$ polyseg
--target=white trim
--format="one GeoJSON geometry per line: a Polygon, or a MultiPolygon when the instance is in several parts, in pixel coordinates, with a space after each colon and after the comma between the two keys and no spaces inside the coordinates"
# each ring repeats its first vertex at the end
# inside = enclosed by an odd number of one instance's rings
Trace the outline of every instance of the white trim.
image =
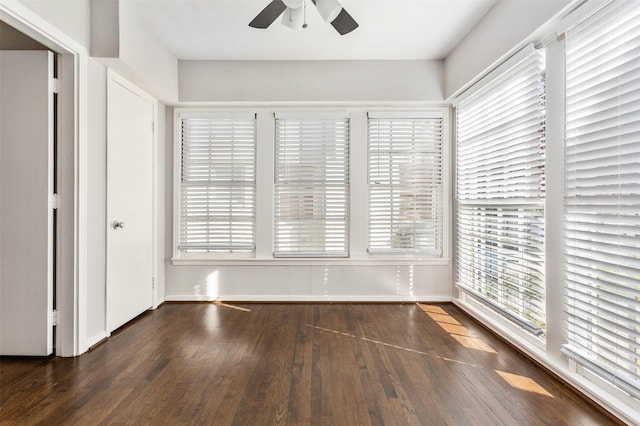
{"type": "Polygon", "coordinates": [[[344,119],[349,119],[350,115],[348,112],[338,111],[320,111],[316,112],[312,111],[296,112],[281,112],[279,111],[275,113],[275,119],[337,119],[335,120],[344,119]]]}
{"type": "Polygon", "coordinates": [[[444,112],[418,111],[409,111],[405,112],[399,111],[373,111],[368,114],[368,119],[418,119],[443,118],[444,112]]]}
{"type": "Polygon", "coordinates": [[[172,264],[178,266],[288,266],[286,265],[295,266],[315,265],[328,266],[448,266],[451,264],[451,259],[447,258],[419,259],[401,258],[403,257],[391,258],[386,257],[366,259],[342,258],[273,258],[262,259],[242,258],[214,258],[210,259],[198,258],[188,258],[183,257],[172,259],[172,264]]]}
{"type": "Polygon", "coordinates": [[[465,92],[496,69],[529,44],[533,44],[544,43],[550,39],[556,37],[597,11],[613,0],[573,0],[559,12],[527,37],[488,66],[475,77],[449,95],[446,100],[452,102],[454,106],[458,103],[457,98],[466,96],[465,92]]]}
{"type": "Polygon", "coordinates": [[[207,110],[199,109],[181,109],[180,118],[210,118],[213,112],[215,115],[215,119],[254,119],[256,114],[252,111],[232,111],[226,110],[218,111],[206,109],[207,110]]]}
{"type": "Polygon", "coordinates": [[[87,347],[90,348],[100,342],[109,337],[110,337],[110,334],[105,331],[101,331],[95,335],[87,338],[87,347]]]}
{"type": "Polygon", "coordinates": [[[202,295],[169,295],[165,297],[166,302],[213,302],[217,301],[232,302],[262,302],[269,303],[286,302],[311,303],[330,302],[371,303],[404,303],[408,302],[412,303],[416,302],[421,303],[446,303],[452,300],[450,296],[403,297],[385,296],[362,296],[344,295],[325,296],[319,295],[315,296],[301,295],[252,295],[227,295],[222,298],[216,297],[209,297],[202,295]]]}
{"type": "MultiPolygon", "coordinates": [[[[566,316],[566,297],[564,285],[549,285],[553,283],[564,283],[565,277],[564,240],[564,184],[553,184],[545,186],[545,261],[546,303],[546,333],[547,353],[552,357],[561,357],[562,347],[566,340],[565,332],[566,316]]],[[[546,182],[565,183],[564,167],[565,155],[564,147],[565,99],[565,63],[564,41],[553,40],[546,46],[546,143],[545,168],[546,182]]]]}
{"type": "Polygon", "coordinates": [[[158,100],[152,95],[130,81],[112,69],[108,68],[107,71],[107,79],[115,82],[139,96],[148,101],[154,105],[154,115],[157,115],[157,108],[158,100]]]}
{"type": "Polygon", "coordinates": [[[567,10],[562,12],[559,18],[548,24],[547,32],[549,33],[562,34],[568,31],[581,22],[588,18],[614,0],[574,0],[567,10]]]}
{"type": "Polygon", "coordinates": [[[87,221],[88,207],[86,203],[87,195],[87,122],[86,118],[87,108],[87,65],[88,53],[86,48],[16,0],[3,0],[0,4],[0,19],[54,51],[73,58],[73,71],[65,75],[73,81],[74,97],[72,101],[73,108],[71,129],[67,127],[68,122],[64,120],[61,124],[73,137],[73,170],[65,171],[73,174],[73,188],[60,188],[64,193],[72,196],[72,201],[67,198],[69,205],[73,205],[72,220],[73,227],[60,237],[64,239],[63,253],[73,253],[72,266],[71,270],[64,269],[64,276],[58,283],[58,300],[71,302],[70,304],[64,303],[59,309],[59,318],[56,349],[56,356],[75,356],[87,351],[86,334],[87,310],[86,301],[87,279],[87,221]]]}
{"type": "Polygon", "coordinates": [[[291,112],[303,112],[306,110],[333,112],[337,110],[346,109],[352,112],[358,111],[363,112],[378,110],[386,111],[396,109],[401,111],[405,111],[413,109],[419,110],[437,108],[445,108],[450,106],[450,102],[440,101],[427,102],[423,101],[373,101],[369,102],[357,101],[268,101],[262,102],[242,101],[240,102],[179,102],[173,105],[175,108],[200,110],[205,109],[225,110],[234,109],[276,109],[291,112]]]}
{"type": "Polygon", "coordinates": [[[165,175],[166,165],[164,159],[166,144],[166,116],[161,118],[160,113],[159,101],[155,100],[154,109],[153,140],[153,257],[153,292],[152,309],[157,309],[160,304],[164,302],[165,274],[165,233],[166,225],[165,210],[166,205],[165,200],[165,175]],[[159,122],[164,122],[163,132],[159,133],[159,122]]]}
{"type": "Polygon", "coordinates": [[[452,241],[454,237],[451,226],[453,212],[452,208],[453,190],[451,185],[453,180],[454,168],[452,161],[454,160],[452,153],[454,122],[451,118],[452,110],[450,105],[443,112],[442,141],[442,230],[442,251],[441,255],[443,259],[449,259],[451,256],[452,241]]]}
{"type": "Polygon", "coordinates": [[[250,255],[257,259],[272,259],[274,244],[274,236],[273,227],[274,222],[275,168],[275,115],[270,113],[257,113],[256,122],[256,193],[255,252],[250,255]]]}
{"type": "Polygon", "coordinates": [[[521,63],[532,55],[536,49],[533,43],[528,43],[498,65],[489,70],[469,87],[465,89],[456,95],[453,100],[453,105],[456,106],[471,96],[482,90],[489,90],[494,85],[499,82],[510,69],[521,63]]]}
{"type": "MultiPolygon", "coordinates": [[[[182,171],[181,136],[182,131],[181,126],[181,117],[184,110],[178,108],[174,108],[173,115],[173,121],[172,125],[173,129],[172,148],[173,162],[171,171],[173,180],[172,197],[172,210],[171,214],[172,218],[172,259],[177,259],[183,257],[183,253],[179,248],[180,239],[181,203],[181,175],[182,171]]],[[[191,109],[188,113],[194,113],[191,109]]]]}
{"type": "Polygon", "coordinates": [[[88,196],[87,125],[88,95],[88,56],[86,52],[75,55],[76,101],[74,114],[77,120],[77,132],[75,136],[75,163],[76,167],[74,197],[75,225],[74,229],[76,237],[75,268],[77,275],[75,281],[76,298],[74,302],[75,314],[74,321],[76,332],[76,342],[72,355],[79,355],[85,352],[88,348],[86,340],[88,316],[87,311],[87,302],[88,264],[87,258],[88,238],[88,207],[87,200],[88,196]]]}

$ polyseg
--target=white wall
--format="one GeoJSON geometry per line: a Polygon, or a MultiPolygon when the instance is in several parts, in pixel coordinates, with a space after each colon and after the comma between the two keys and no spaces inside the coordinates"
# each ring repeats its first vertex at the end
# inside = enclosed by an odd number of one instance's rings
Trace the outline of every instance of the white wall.
{"type": "Polygon", "coordinates": [[[90,28],[89,24],[90,6],[90,0],[19,0],[19,1],[79,43],[88,48],[90,43],[90,28]]]}
{"type": "Polygon", "coordinates": [[[91,0],[91,55],[100,57],[102,62],[130,81],[165,103],[178,102],[178,61],[168,49],[163,45],[140,24],[131,9],[131,3],[117,0],[91,0]]]}
{"type": "MultiPolygon", "coordinates": [[[[290,301],[449,301],[451,297],[452,270],[448,258],[422,262],[390,259],[377,260],[369,258],[366,252],[366,194],[353,192],[350,213],[352,218],[350,246],[351,258],[342,260],[329,259],[323,260],[271,259],[271,237],[267,234],[268,244],[258,242],[259,257],[255,260],[235,260],[218,262],[179,260],[174,263],[170,258],[173,248],[173,170],[173,116],[170,110],[167,115],[166,178],[166,237],[165,250],[167,254],[165,274],[166,282],[165,298],[170,301],[199,300],[290,301]]],[[[366,114],[356,108],[347,108],[351,113],[351,181],[355,188],[366,188],[366,114]]],[[[258,241],[265,232],[270,234],[273,204],[268,192],[273,190],[268,179],[258,171],[258,241]]],[[[273,150],[273,118],[273,108],[258,109],[258,155],[269,155],[273,150]]],[[[258,162],[258,169],[269,166],[269,162],[258,162]]],[[[448,242],[445,242],[445,258],[449,257],[448,242]]]]}
{"type": "Polygon", "coordinates": [[[178,101],[178,61],[168,50],[140,25],[133,13],[129,11],[127,2],[120,2],[120,19],[119,23],[120,37],[120,60],[125,65],[124,69],[120,67],[113,67],[130,80],[164,103],[172,103],[178,101]]]}
{"type": "Polygon", "coordinates": [[[320,265],[230,266],[175,266],[169,265],[166,274],[167,284],[165,300],[182,300],[273,301],[451,301],[451,268],[447,266],[423,266],[393,265],[375,266],[342,265],[324,266],[320,265]]]}
{"type": "MultiPolygon", "coordinates": [[[[355,103],[381,105],[407,105],[441,103],[443,99],[442,61],[179,61],[179,90],[181,103],[269,104],[286,103],[289,109],[318,102],[324,106],[355,103]]],[[[377,301],[451,300],[451,266],[445,261],[435,265],[383,264],[340,264],[336,261],[333,265],[291,263],[281,260],[271,263],[236,265],[174,265],[168,257],[166,263],[166,300],[242,300],[265,301],[345,301],[354,300],[377,301]]],[[[172,171],[173,157],[173,116],[168,114],[168,124],[166,159],[167,168],[166,187],[166,240],[165,250],[168,256],[172,253],[173,217],[172,171]]]]}
{"type": "Polygon", "coordinates": [[[448,56],[444,62],[445,84],[445,98],[449,98],[457,91],[462,88],[502,58],[516,46],[521,45],[524,40],[571,2],[568,0],[499,0],[476,26],[448,56]]]}
{"type": "Polygon", "coordinates": [[[165,105],[158,102],[157,120],[155,128],[156,132],[154,155],[154,177],[155,193],[154,206],[155,212],[154,223],[156,240],[156,251],[154,261],[155,280],[154,309],[165,300],[165,240],[166,219],[165,214],[166,196],[165,177],[166,173],[165,146],[167,126],[166,126],[168,114],[173,113],[173,108],[169,108],[165,105]]]}
{"type": "Polygon", "coordinates": [[[379,101],[426,102],[443,101],[442,61],[179,61],[179,90],[181,102],[290,102],[294,101],[307,102],[375,102],[379,101]]]}
{"type": "Polygon", "coordinates": [[[88,144],[87,149],[88,175],[88,205],[87,220],[88,234],[87,273],[88,277],[87,296],[87,335],[90,346],[105,336],[106,324],[105,320],[106,310],[106,165],[106,89],[107,76],[106,68],[96,60],[90,59],[88,65],[88,97],[89,101],[87,118],[88,122],[88,144]]]}

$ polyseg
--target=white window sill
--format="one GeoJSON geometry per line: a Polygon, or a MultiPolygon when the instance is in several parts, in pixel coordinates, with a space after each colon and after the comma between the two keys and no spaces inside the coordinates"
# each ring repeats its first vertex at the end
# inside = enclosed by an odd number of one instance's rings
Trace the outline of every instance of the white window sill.
{"type": "Polygon", "coordinates": [[[248,258],[244,257],[234,258],[206,258],[202,257],[182,258],[171,258],[172,264],[176,266],[288,266],[312,266],[316,265],[327,266],[368,266],[379,265],[402,266],[406,265],[411,266],[448,266],[452,263],[450,258],[433,258],[403,257],[396,255],[394,256],[374,256],[363,258],[261,258],[248,258]]]}

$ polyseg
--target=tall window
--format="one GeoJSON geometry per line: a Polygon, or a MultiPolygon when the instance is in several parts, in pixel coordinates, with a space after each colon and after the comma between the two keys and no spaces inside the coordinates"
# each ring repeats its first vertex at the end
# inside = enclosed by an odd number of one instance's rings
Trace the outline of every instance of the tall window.
{"type": "Polygon", "coordinates": [[[254,114],[224,115],[214,115],[206,113],[181,115],[181,156],[179,249],[184,252],[253,252],[255,245],[255,167],[256,135],[254,114]]]}
{"type": "Polygon", "coordinates": [[[566,234],[568,318],[568,336],[567,353],[579,363],[636,396],[640,396],[640,3],[630,2],[614,2],[567,33],[566,96],[566,234]]]}
{"type": "Polygon", "coordinates": [[[457,271],[459,287],[468,294],[535,334],[543,334],[545,327],[544,239],[544,204],[545,108],[544,59],[543,52],[531,49],[530,53],[502,73],[486,86],[472,94],[457,107],[457,271]]]}
{"type": "Polygon", "coordinates": [[[432,256],[441,256],[443,231],[442,210],[443,189],[442,180],[442,114],[416,114],[370,113],[368,121],[368,177],[369,199],[369,253],[417,253],[432,256]]]}
{"type": "Polygon", "coordinates": [[[276,114],[275,191],[275,204],[274,257],[347,257],[349,248],[349,121],[346,114],[283,114],[276,114]]]}

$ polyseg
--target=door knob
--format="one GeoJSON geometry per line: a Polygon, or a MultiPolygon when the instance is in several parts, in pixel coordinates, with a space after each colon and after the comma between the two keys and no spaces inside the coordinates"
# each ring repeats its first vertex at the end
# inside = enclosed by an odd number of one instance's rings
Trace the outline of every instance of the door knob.
{"type": "Polygon", "coordinates": [[[115,230],[124,228],[124,222],[115,220],[117,221],[115,221],[112,222],[112,226],[115,230]]]}

